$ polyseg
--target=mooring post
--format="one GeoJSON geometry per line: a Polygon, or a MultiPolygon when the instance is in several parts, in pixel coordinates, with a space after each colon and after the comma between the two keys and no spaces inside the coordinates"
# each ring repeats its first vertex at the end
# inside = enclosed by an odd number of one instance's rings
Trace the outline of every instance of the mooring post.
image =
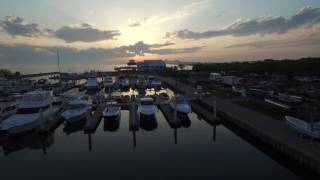
{"type": "Polygon", "coordinates": [[[41,108],[39,112],[40,116],[40,123],[41,121],[40,126],[40,131],[44,131],[44,120],[43,113],[43,109],[41,108]]]}
{"type": "Polygon", "coordinates": [[[92,137],[90,132],[88,135],[88,144],[89,152],[93,151],[92,150],[92,137]]]}
{"type": "Polygon", "coordinates": [[[216,100],[213,100],[213,120],[216,120],[217,118],[216,105],[216,100]]]}
{"type": "Polygon", "coordinates": [[[174,128],[174,143],[177,144],[177,128],[174,128]]]}
{"type": "Polygon", "coordinates": [[[174,110],[174,122],[178,121],[177,120],[177,104],[175,99],[174,101],[175,105],[174,110]]]}
{"type": "Polygon", "coordinates": [[[136,131],[134,129],[133,134],[133,147],[136,148],[136,131]]]}
{"type": "Polygon", "coordinates": [[[86,125],[87,127],[91,127],[91,116],[90,111],[88,108],[86,115],[86,125]]]}
{"type": "Polygon", "coordinates": [[[214,125],[213,128],[213,142],[217,141],[216,140],[216,125],[214,125]]]}

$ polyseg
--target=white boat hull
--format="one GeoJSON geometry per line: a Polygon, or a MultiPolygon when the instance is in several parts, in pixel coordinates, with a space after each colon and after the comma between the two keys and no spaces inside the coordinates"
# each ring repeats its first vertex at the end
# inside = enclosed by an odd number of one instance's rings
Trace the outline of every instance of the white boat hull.
{"type": "Polygon", "coordinates": [[[286,122],[288,126],[297,131],[303,134],[313,138],[320,139],[320,129],[317,129],[313,130],[312,125],[311,123],[305,122],[297,118],[296,118],[289,116],[285,116],[286,122]]]}

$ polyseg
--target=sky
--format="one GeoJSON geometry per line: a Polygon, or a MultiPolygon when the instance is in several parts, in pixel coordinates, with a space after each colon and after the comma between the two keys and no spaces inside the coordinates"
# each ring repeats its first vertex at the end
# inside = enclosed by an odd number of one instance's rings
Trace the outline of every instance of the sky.
{"type": "Polygon", "coordinates": [[[303,57],[320,57],[320,0],[314,0],[175,0],[135,0],[119,0],[115,1],[107,0],[30,0],[26,1],[10,0],[0,0],[0,67],[25,72],[43,72],[56,70],[57,58],[56,51],[60,53],[63,71],[73,71],[86,70],[106,67],[110,64],[119,64],[131,59],[139,60],[148,59],[161,59],[197,62],[222,62],[288,58],[295,59],[303,57]]]}

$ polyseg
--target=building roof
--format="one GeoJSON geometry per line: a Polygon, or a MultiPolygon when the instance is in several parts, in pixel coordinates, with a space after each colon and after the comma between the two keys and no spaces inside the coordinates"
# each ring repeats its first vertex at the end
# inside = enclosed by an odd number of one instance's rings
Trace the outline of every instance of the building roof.
{"type": "Polygon", "coordinates": [[[164,61],[162,60],[144,60],[143,64],[141,65],[152,66],[165,66],[166,65],[164,61]]]}

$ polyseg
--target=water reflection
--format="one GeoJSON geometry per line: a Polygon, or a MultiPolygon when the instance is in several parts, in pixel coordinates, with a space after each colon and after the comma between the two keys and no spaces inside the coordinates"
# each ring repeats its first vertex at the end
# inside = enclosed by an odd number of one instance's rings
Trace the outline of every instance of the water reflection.
{"type": "Polygon", "coordinates": [[[145,117],[141,116],[140,119],[140,128],[142,128],[142,129],[147,131],[151,131],[155,130],[158,126],[158,125],[157,121],[155,117],[145,117]]]}
{"type": "Polygon", "coordinates": [[[47,134],[39,134],[35,132],[30,132],[23,135],[24,136],[12,137],[7,140],[2,144],[2,148],[4,153],[4,155],[8,156],[8,155],[22,150],[26,148],[28,148],[32,150],[37,150],[41,149],[44,155],[45,154],[47,153],[47,148],[54,144],[54,134],[56,133],[52,132],[47,134]]]}
{"type": "Polygon", "coordinates": [[[84,118],[80,120],[72,123],[64,123],[64,126],[63,130],[67,135],[71,135],[70,134],[78,132],[83,131],[84,127],[86,123],[86,118],[84,118]]]}
{"type": "Polygon", "coordinates": [[[189,128],[191,125],[191,121],[188,115],[182,114],[177,116],[179,117],[178,118],[180,119],[182,127],[189,128]]]}
{"type": "Polygon", "coordinates": [[[136,131],[132,131],[133,139],[133,146],[135,149],[137,144],[136,137],[136,131]]]}
{"type": "Polygon", "coordinates": [[[90,153],[92,150],[92,134],[90,133],[88,133],[88,149],[90,153]]]}
{"type": "Polygon", "coordinates": [[[104,119],[104,131],[116,132],[120,127],[120,119],[119,117],[116,117],[112,118],[104,119]]]}

